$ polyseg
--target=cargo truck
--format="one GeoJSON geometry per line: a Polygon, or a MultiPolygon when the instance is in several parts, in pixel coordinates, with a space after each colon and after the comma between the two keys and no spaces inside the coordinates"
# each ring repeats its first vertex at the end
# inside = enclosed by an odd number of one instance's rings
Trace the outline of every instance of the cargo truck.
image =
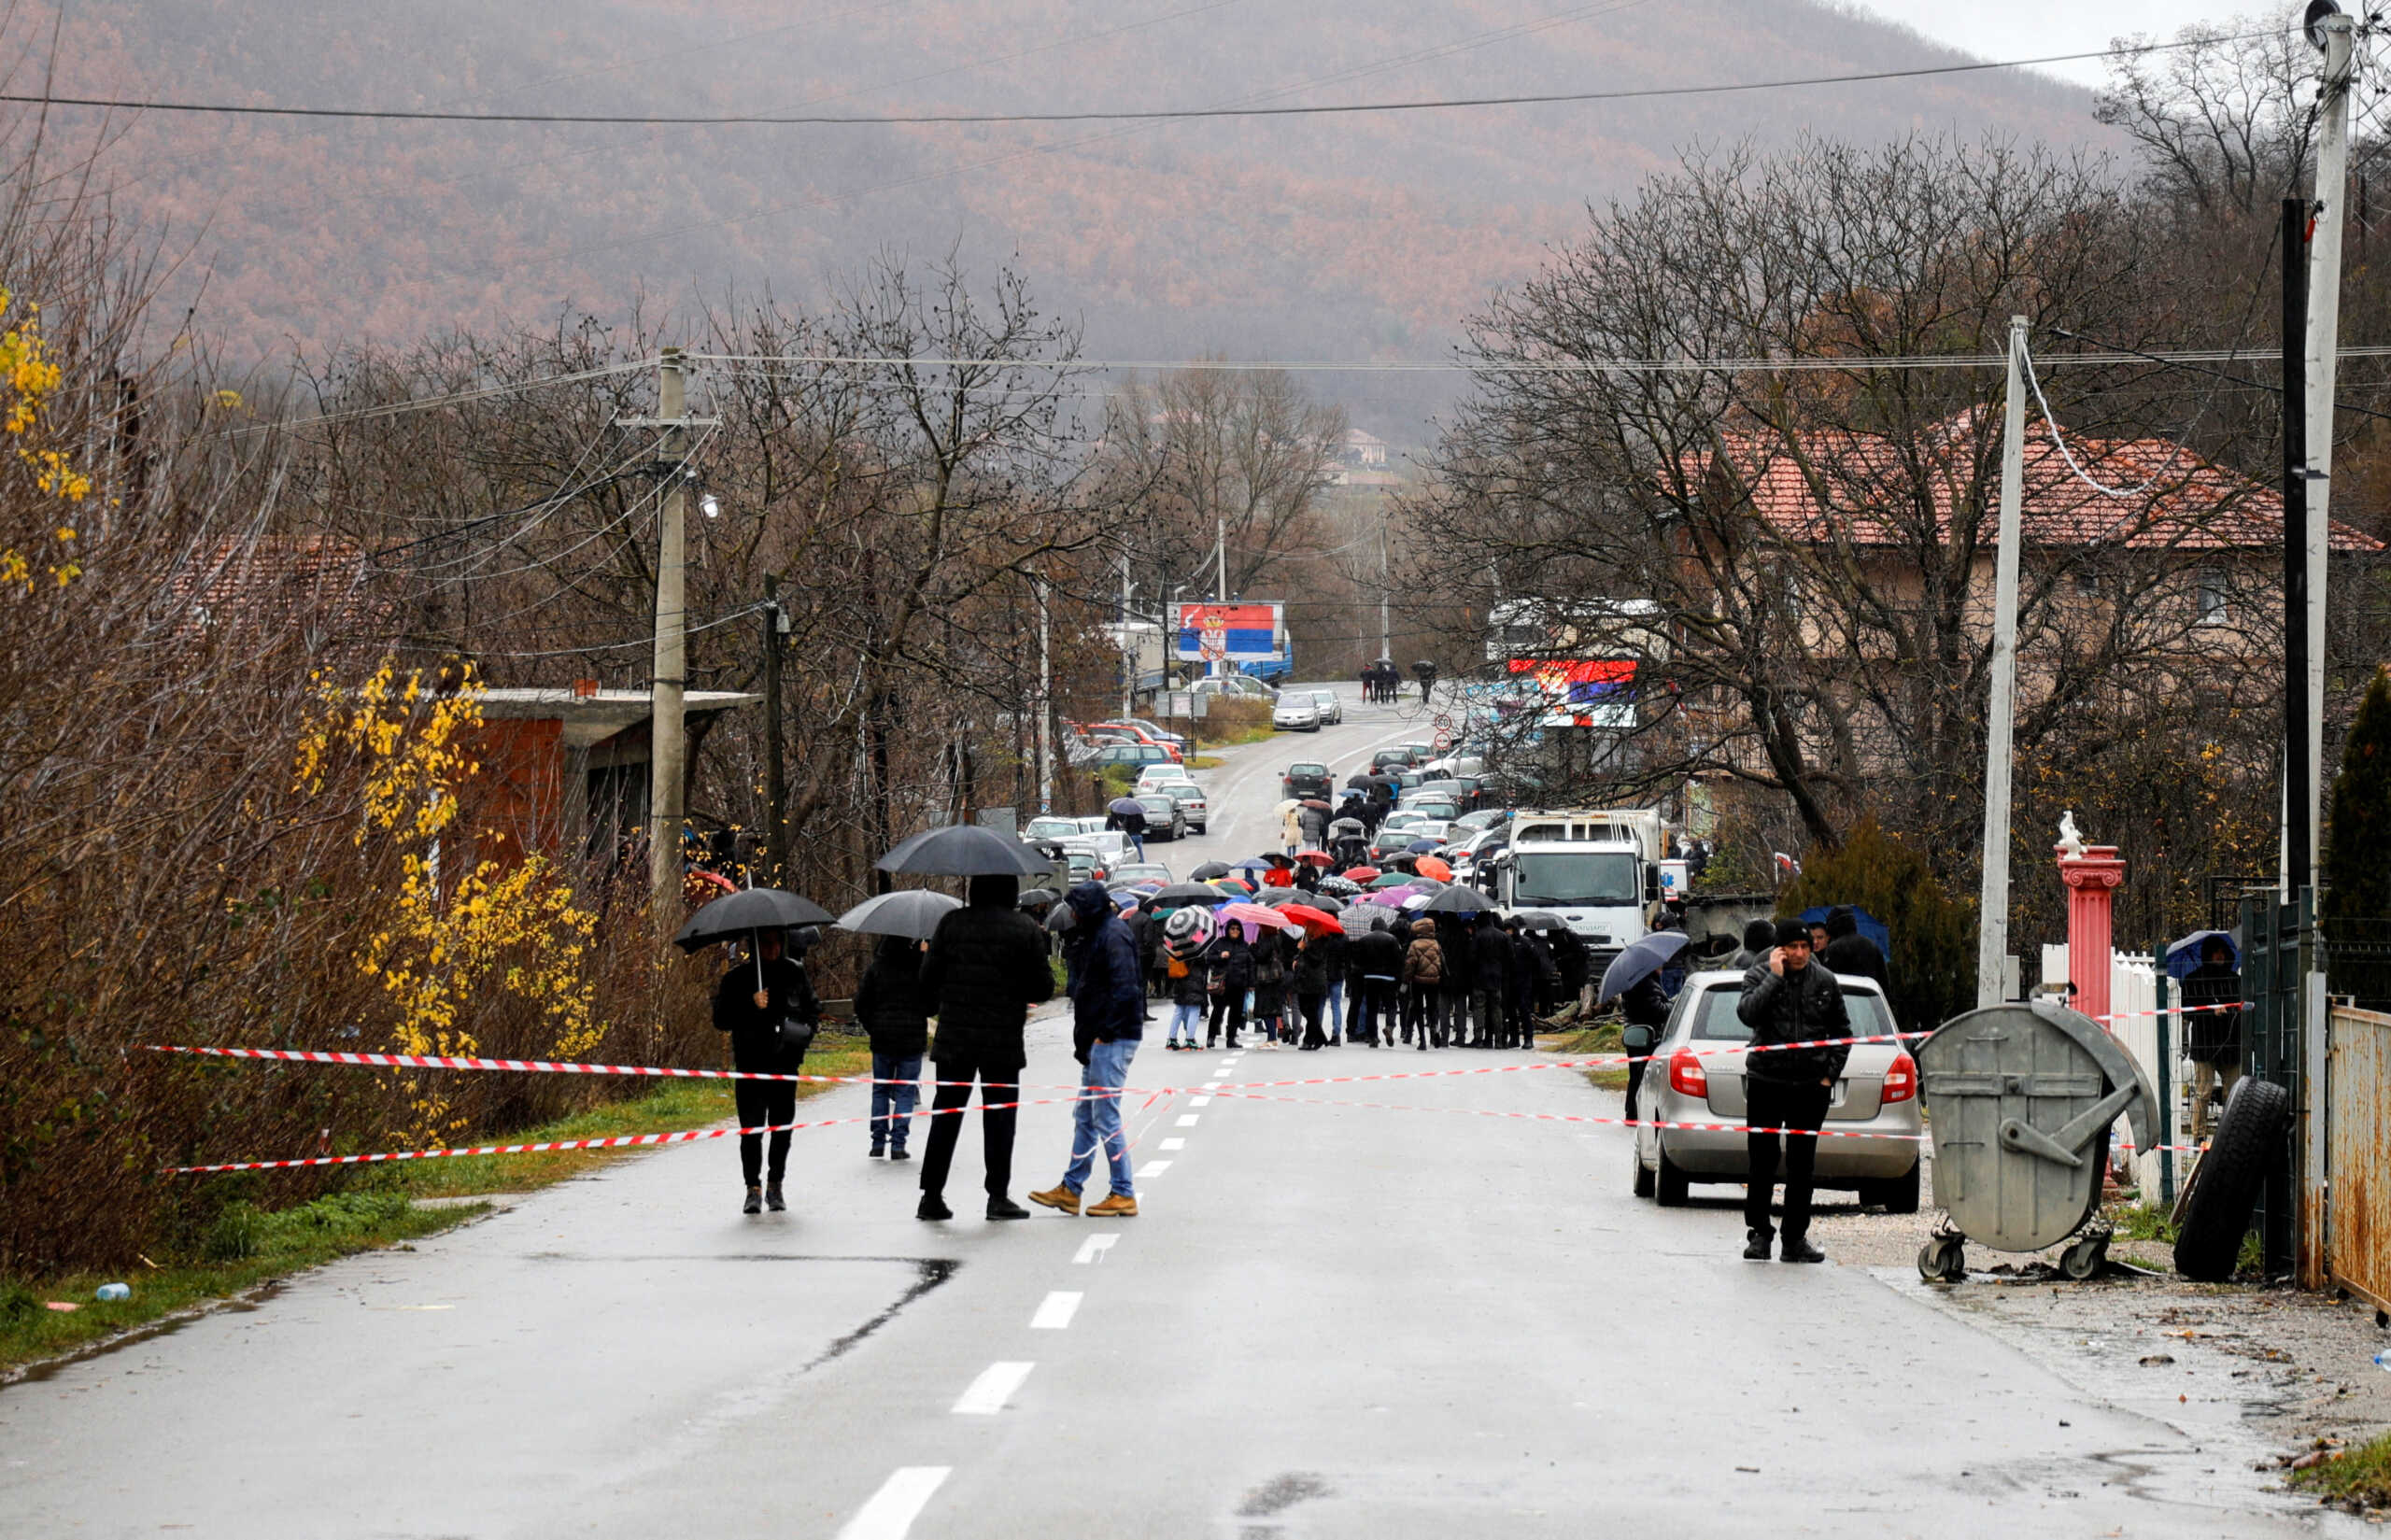
{"type": "Polygon", "coordinates": [[[1655,809],[1519,811],[1510,821],[1507,844],[1478,869],[1478,883],[1506,912],[1538,911],[1557,915],[1579,938],[1591,955],[1595,978],[1621,950],[1648,933],[1664,902],[1683,897],[1686,883],[1683,861],[1664,859],[1668,829],[1655,809]]]}

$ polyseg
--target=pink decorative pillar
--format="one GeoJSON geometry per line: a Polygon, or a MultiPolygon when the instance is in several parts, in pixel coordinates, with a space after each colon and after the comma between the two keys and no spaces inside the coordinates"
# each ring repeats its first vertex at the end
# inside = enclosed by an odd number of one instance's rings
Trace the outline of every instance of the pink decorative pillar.
{"type": "Polygon", "coordinates": [[[2111,1012],[2112,944],[2112,902],[2115,890],[2122,884],[2126,868],[2115,846],[2060,844],[2057,849],[2059,878],[2068,889],[2068,938],[2070,980],[2076,985],[2075,1009],[2096,1018],[2105,1018],[2111,1012]]]}

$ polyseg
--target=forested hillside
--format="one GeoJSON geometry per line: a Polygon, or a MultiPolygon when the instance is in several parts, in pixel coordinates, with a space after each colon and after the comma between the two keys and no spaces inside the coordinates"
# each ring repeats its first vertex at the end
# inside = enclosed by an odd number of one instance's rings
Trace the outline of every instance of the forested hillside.
{"type": "MultiPolygon", "coordinates": [[[[761,290],[809,301],[884,246],[986,264],[1014,254],[1049,302],[1087,318],[1093,347],[1181,357],[1198,349],[1337,358],[1436,353],[1491,287],[1530,272],[1542,247],[1581,226],[1585,201],[1624,191],[1690,144],[1788,140],[1817,121],[1859,143],[1921,127],[2073,139],[2098,133],[2080,92],[2007,71],[1867,85],[1590,105],[1210,122],[741,127],[465,125],[150,114],[106,119],[118,208],[187,255],[181,288],[205,293],[204,324],[259,351],[404,337],[573,309],[615,316],[643,290],[655,304],[761,290]]],[[[809,6],[599,0],[522,7],[126,0],[69,10],[58,35],[51,89],[59,94],[197,101],[541,112],[900,111],[1215,106],[1619,89],[1902,67],[1952,58],[1897,28],[1794,0],[1327,3],[1292,7],[1248,0],[817,0],[809,6]]],[[[50,54],[50,16],[21,11],[6,37],[16,90],[38,90],[50,54]]],[[[72,107],[53,118],[62,158],[103,130],[102,113],[72,107]]]]}

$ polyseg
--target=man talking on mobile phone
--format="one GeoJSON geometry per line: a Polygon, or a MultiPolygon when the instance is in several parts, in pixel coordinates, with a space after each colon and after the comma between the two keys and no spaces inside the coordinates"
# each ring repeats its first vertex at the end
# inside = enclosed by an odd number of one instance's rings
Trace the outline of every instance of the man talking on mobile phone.
{"type": "Polygon", "coordinates": [[[1746,972],[1736,1013],[1754,1033],[1745,1067],[1749,1180],[1746,1208],[1747,1243],[1743,1254],[1747,1260],[1767,1261],[1773,1237],[1770,1203],[1782,1149],[1785,1186],[1781,1259],[1790,1263],[1823,1263],[1825,1254],[1808,1242],[1818,1135],[1830,1106],[1833,1085],[1850,1053],[1848,1044],[1791,1050],[1770,1046],[1849,1037],[1849,1021],[1839,982],[1828,967],[1813,959],[1809,929],[1796,919],[1778,922],[1774,948],[1746,972]]]}

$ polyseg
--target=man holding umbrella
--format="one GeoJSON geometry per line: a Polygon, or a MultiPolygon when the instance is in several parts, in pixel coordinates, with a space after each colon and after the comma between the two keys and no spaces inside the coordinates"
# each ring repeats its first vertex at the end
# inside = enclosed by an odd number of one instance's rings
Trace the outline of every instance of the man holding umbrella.
{"type": "Polygon", "coordinates": [[[1144,806],[1131,796],[1114,798],[1108,806],[1107,827],[1123,833],[1134,848],[1139,862],[1146,860],[1145,837],[1147,823],[1144,806]]]}
{"type": "MultiPolygon", "coordinates": [[[[819,1018],[819,1004],[803,968],[784,954],[785,934],[777,929],[757,932],[755,958],[734,964],[720,980],[712,1009],[715,1027],[730,1035],[734,1069],[753,1073],[793,1075],[800,1070],[807,1043],[819,1018]]],[[[783,1185],[795,1113],[795,1083],[787,1080],[742,1080],[734,1081],[736,1109],[741,1128],[740,1155],[745,1192],[743,1213],[785,1210],[783,1185]],[[765,1127],[771,1127],[768,1172],[764,1164],[765,1127]]]]}
{"type": "Polygon", "coordinates": [[[1028,1008],[1053,997],[1045,933],[1018,910],[1019,880],[1032,861],[1019,842],[976,826],[951,826],[903,841],[876,865],[887,871],[968,876],[966,907],[945,914],[933,933],[922,965],[921,993],[935,1005],[939,1024],[929,1051],[937,1080],[916,1217],[931,1222],[954,1217],[942,1196],[973,1080],[981,1081],[988,1219],[1008,1220],[1028,1217],[1008,1195],[1022,1069],[1026,1063],[1025,1026],[1028,1008]]]}
{"type": "Polygon", "coordinates": [[[1032,1201],[1069,1215],[1081,1214],[1081,1194],[1100,1149],[1109,1166],[1111,1195],[1085,1210],[1092,1217],[1133,1217],[1138,1213],[1127,1142],[1122,1127],[1119,1102],[1130,1062],[1142,1038],[1144,996],[1135,945],[1102,883],[1091,882],[1073,888],[1065,898],[1070,919],[1063,931],[1069,993],[1074,1008],[1074,1053],[1082,1067],[1082,1085],[1074,1108],[1072,1152],[1060,1182],[1053,1189],[1029,1194],[1032,1201]]]}

